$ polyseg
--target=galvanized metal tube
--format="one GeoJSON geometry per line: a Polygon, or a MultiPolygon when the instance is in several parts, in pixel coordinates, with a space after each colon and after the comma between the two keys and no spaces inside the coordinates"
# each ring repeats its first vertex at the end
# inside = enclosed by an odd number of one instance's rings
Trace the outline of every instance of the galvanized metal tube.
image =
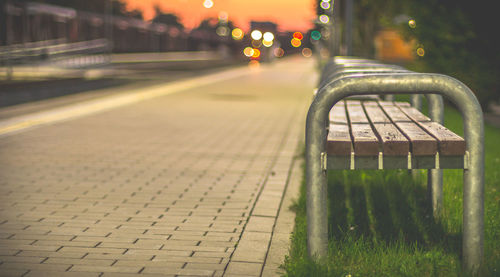
{"type": "MultiPolygon", "coordinates": [[[[427,184],[428,198],[431,202],[433,213],[434,220],[440,218],[442,212],[443,206],[443,173],[441,169],[429,169],[427,173],[427,184]]],[[[443,124],[444,120],[444,106],[442,97],[440,95],[432,94],[426,94],[429,110],[429,115],[432,120],[441,124],[443,124]]]]}
{"type": "MultiPolygon", "coordinates": [[[[335,80],[351,75],[369,74],[378,73],[410,73],[411,71],[389,67],[369,66],[371,67],[337,67],[335,71],[332,70],[329,76],[323,76],[318,86],[318,90],[329,83],[335,80]]],[[[394,101],[394,95],[386,94],[384,100],[389,101],[394,101]]]]}
{"type": "Polygon", "coordinates": [[[328,79],[334,76],[337,71],[346,69],[357,70],[383,69],[390,70],[407,70],[400,66],[394,65],[381,64],[376,62],[366,63],[350,63],[338,64],[334,61],[330,61],[325,67],[322,73],[320,78],[320,82],[328,81],[328,79]]]}
{"type": "Polygon", "coordinates": [[[417,94],[413,94],[412,96],[411,94],[410,100],[411,106],[417,108],[415,109],[421,110],[422,108],[422,106],[421,95],[417,94]]]}
{"type": "Polygon", "coordinates": [[[481,263],[483,255],[484,197],[484,132],[482,110],[472,91],[459,81],[447,76],[436,74],[406,73],[402,74],[376,74],[361,76],[346,77],[335,81],[322,88],[314,99],[308,111],[306,126],[306,169],[307,191],[308,251],[311,256],[325,256],[327,251],[327,235],[326,174],[322,164],[322,157],[326,151],[326,143],[328,116],[330,110],[336,102],[350,95],[383,94],[387,93],[392,94],[438,93],[447,97],[459,108],[464,120],[464,131],[466,143],[466,149],[469,155],[469,165],[464,171],[463,246],[463,267],[469,272],[476,273],[481,263]]]}

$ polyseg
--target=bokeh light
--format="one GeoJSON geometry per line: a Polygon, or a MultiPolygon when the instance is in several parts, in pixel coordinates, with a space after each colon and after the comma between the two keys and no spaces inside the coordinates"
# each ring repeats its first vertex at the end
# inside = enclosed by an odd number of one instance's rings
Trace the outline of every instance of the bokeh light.
{"type": "Polygon", "coordinates": [[[307,58],[311,57],[312,55],[312,50],[309,48],[303,48],[302,51],[302,55],[307,58]]]}
{"type": "Polygon", "coordinates": [[[230,29],[226,26],[220,26],[216,29],[216,33],[220,36],[228,36],[230,31],[230,29]]]}
{"type": "Polygon", "coordinates": [[[300,32],[296,32],[293,34],[293,38],[300,40],[304,39],[303,38],[303,34],[300,32]]]}
{"type": "Polygon", "coordinates": [[[273,52],[274,56],[280,58],[278,57],[283,57],[285,53],[283,49],[278,47],[279,48],[275,48],[273,52]]]}
{"type": "Polygon", "coordinates": [[[270,32],[265,32],[263,35],[263,39],[266,41],[273,41],[274,39],[274,35],[270,32]]]}
{"type": "Polygon", "coordinates": [[[425,55],[425,51],[423,47],[418,47],[416,51],[418,56],[423,57],[425,55]]]}
{"type": "Polygon", "coordinates": [[[249,47],[246,47],[243,51],[243,52],[246,57],[250,57],[252,56],[254,52],[253,48],[249,47]]]}
{"type": "Polygon", "coordinates": [[[244,35],[244,33],[240,28],[236,28],[232,30],[232,36],[234,40],[239,40],[243,39],[244,35]]]}
{"type": "Polygon", "coordinates": [[[414,28],[416,28],[416,21],[414,19],[410,19],[408,23],[409,27],[413,29],[414,28]]]}
{"type": "Polygon", "coordinates": [[[325,1],[321,2],[320,6],[321,8],[326,10],[330,8],[330,3],[328,2],[323,2],[325,1]]]}
{"type": "Polygon", "coordinates": [[[298,38],[293,38],[291,41],[291,45],[296,48],[300,47],[301,45],[301,40],[297,39],[298,38]]]}
{"type": "Polygon", "coordinates": [[[315,30],[311,32],[311,38],[314,40],[320,40],[321,38],[321,33],[319,31],[315,30]]]}
{"type": "Polygon", "coordinates": [[[255,48],[253,49],[253,53],[251,57],[254,58],[259,58],[261,54],[260,50],[255,48]]]}
{"type": "Polygon", "coordinates": [[[206,0],[203,2],[203,6],[208,9],[213,7],[214,6],[214,2],[211,0],[206,0]]]}
{"type": "Polygon", "coordinates": [[[273,45],[273,41],[263,40],[262,43],[263,46],[267,47],[271,47],[273,45]]]}
{"type": "Polygon", "coordinates": [[[327,15],[324,14],[319,16],[319,21],[324,24],[328,23],[330,19],[329,18],[327,15]]]}
{"type": "Polygon", "coordinates": [[[262,32],[259,30],[253,30],[251,33],[251,35],[252,39],[256,40],[260,40],[262,37],[262,32]]]}

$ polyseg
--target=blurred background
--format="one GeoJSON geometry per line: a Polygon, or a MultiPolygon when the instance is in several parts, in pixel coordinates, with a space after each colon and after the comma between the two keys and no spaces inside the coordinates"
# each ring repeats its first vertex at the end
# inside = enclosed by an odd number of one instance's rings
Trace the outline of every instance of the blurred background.
{"type": "Polygon", "coordinates": [[[477,94],[484,108],[496,109],[499,98],[499,42],[497,25],[491,4],[483,0],[472,3],[464,0],[400,0],[357,0],[279,0],[273,1],[197,0],[0,0],[0,106],[4,107],[47,98],[97,89],[142,83],[141,85],[176,80],[232,66],[245,64],[256,66],[293,55],[318,59],[320,65],[330,57],[338,55],[351,55],[377,59],[385,62],[401,64],[415,71],[439,72],[456,77],[471,87],[477,94]]]}

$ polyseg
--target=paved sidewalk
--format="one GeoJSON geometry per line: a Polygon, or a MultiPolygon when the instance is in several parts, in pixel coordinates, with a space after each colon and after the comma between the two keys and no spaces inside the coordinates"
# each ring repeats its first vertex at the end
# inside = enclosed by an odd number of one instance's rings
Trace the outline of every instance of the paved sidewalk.
{"type": "Polygon", "coordinates": [[[288,209],[290,199],[281,200],[287,187],[297,188],[301,175],[299,163],[295,161],[298,145],[302,141],[305,115],[315,81],[312,60],[296,58],[247,70],[240,77],[188,87],[177,93],[153,98],[84,115],[0,136],[0,276],[272,276],[276,276],[279,264],[285,253],[293,219],[288,209]]]}

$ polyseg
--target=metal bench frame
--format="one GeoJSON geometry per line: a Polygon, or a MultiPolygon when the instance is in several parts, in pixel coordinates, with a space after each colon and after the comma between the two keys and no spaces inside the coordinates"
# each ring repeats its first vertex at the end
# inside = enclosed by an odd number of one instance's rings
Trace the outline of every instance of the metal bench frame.
{"type": "MultiPolygon", "coordinates": [[[[430,106],[430,116],[432,120],[441,123],[443,118],[442,101],[437,94],[444,96],[456,105],[463,117],[464,131],[464,137],[468,154],[468,166],[464,168],[463,211],[463,268],[469,272],[476,272],[481,263],[483,254],[484,218],[484,132],[482,110],[473,92],[460,81],[445,75],[407,72],[372,73],[368,67],[366,72],[346,74],[341,77],[334,78],[320,88],[308,110],[306,125],[306,159],[308,252],[311,257],[326,257],[328,241],[327,193],[327,181],[325,164],[327,130],[329,122],[329,113],[332,107],[339,101],[347,97],[357,95],[423,94],[427,96],[430,106]]],[[[442,187],[442,171],[433,168],[429,174],[429,179],[432,183],[433,199],[435,210],[439,210],[442,187]]]]}

